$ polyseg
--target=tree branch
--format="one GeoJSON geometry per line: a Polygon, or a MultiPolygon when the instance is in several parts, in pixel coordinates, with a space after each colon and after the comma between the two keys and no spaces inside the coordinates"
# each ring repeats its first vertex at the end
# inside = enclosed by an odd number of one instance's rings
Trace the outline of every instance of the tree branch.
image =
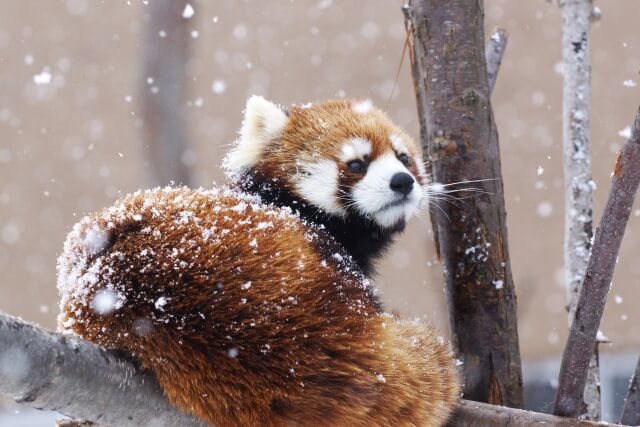
{"type": "Polygon", "coordinates": [[[147,180],[151,186],[168,185],[171,181],[189,186],[190,180],[189,169],[182,159],[187,147],[184,117],[186,82],[184,68],[188,58],[189,37],[189,20],[182,15],[189,0],[153,0],[145,7],[149,10],[142,48],[142,64],[141,75],[138,81],[141,111],[144,120],[143,139],[148,161],[145,169],[148,173],[147,180]]]}
{"type": "Polygon", "coordinates": [[[454,344],[463,363],[462,368],[465,380],[464,395],[474,400],[518,407],[522,405],[522,383],[516,312],[516,301],[508,252],[506,222],[497,133],[492,114],[484,50],[483,12],[482,1],[451,0],[446,2],[431,0],[413,0],[403,9],[410,38],[412,69],[417,100],[423,150],[431,163],[435,182],[445,184],[462,184],[470,180],[484,180],[476,185],[484,190],[458,206],[441,205],[442,212],[434,210],[439,252],[442,258],[454,344]]]}
{"type": "Polygon", "coordinates": [[[36,408],[57,411],[69,416],[90,420],[102,424],[127,427],[148,425],[161,426],[204,426],[205,424],[177,410],[168,403],[154,377],[141,371],[130,362],[118,357],[96,345],[75,337],[53,333],[0,312],[0,392],[8,395],[16,401],[36,408]]]}
{"type": "Polygon", "coordinates": [[[539,413],[499,406],[490,405],[476,402],[463,400],[449,422],[447,426],[456,427],[477,427],[481,426],[504,427],[529,427],[537,425],[550,425],[556,427],[592,427],[615,426],[612,424],[563,418],[547,414],[539,413]]]}
{"type": "Polygon", "coordinates": [[[508,34],[506,30],[498,28],[492,34],[486,47],[485,54],[487,66],[487,74],[489,90],[489,93],[492,93],[497,79],[497,77],[504,53],[508,40],[508,34]]]}
{"type": "Polygon", "coordinates": [[[639,360],[634,373],[631,379],[627,395],[625,399],[624,406],[620,421],[621,424],[634,425],[640,425],[640,358],[639,360]]]}
{"type": "MultiPolygon", "coordinates": [[[[589,36],[590,18],[593,7],[592,0],[560,0],[559,5],[562,15],[562,49],[564,82],[563,87],[563,137],[565,197],[564,246],[565,271],[569,311],[568,322],[570,328],[574,316],[591,249],[593,214],[593,184],[591,168],[590,123],[590,69],[589,36]]],[[[580,412],[592,420],[600,420],[600,397],[597,347],[595,347],[591,358],[587,383],[580,412]]]]}
{"type": "Polygon", "coordinates": [[[619,152],[615,165],[611,188],[599,228],[596,232],[592,251],[587,267],[585,276],[570,332],[563,356],[559,378],[559,386],[556,394],[554,414],[564,416],[578,416],[586,381],[589,361],[596,345],[596,336],[606,301],[619,250],[635,196],[640,184],[640,110],[636,116],[632,135],[619,152]]]}

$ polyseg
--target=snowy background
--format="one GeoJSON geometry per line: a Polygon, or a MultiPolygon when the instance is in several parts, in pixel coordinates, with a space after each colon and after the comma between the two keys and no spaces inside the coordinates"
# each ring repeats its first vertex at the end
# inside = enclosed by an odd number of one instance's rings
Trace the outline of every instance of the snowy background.
{"type": "MultiPolygon", "coordinates": [[[[57,311],[55,263],[65,235],[82,214],[110,205],[120,195],[146,186],[142,142],[145,129],[138,103],[138,87],[147,81],[140,73],[141,42],[148,6],[141,0],[88,1],[0,0],[0,189],[0,310],[54,328],[57,311]]],[[[194,169],[194,184],[207,186],[224,180],[219,165],[227,145],[235,139],[245,98],[256,93],[283,104],[346,96],[369,98],[384,109],[391,96],[405,38],[401,1],[265,1],[193,1],[190,20],[191,50],[184,69],[190,83],[181,113],[186,119],[190,146],[180,159],[194,169]]],[[[565,298],[562,269],[562,210],[560,17],[556,4],[542,0],[518,1],[486,0],[487,30],[499,25],[510,32],[509,43],[492,100],[500,137],[512,264],[519,305],[519,327],[526,377],[552,375],[553,360],[561,353],[566,335],[565,298]]],[[[597,221],[605,200],[615,155],[640,102],[640,32],[636,24],[640,3],[632,0],[599,3],[604,18],[592,27],[593,105],[592,132],[597,221]]],[[[435,261],[428,218],[416,219],[402,239],[381,264],[378,282],[388,306],[408,315],[426,316],[441,329],[448,328],[440,267],[435,261]]],[[[636,204],[624,242],[602,328],[613,344],[601,348],[610,364],[631,371],[633,351],[640,347],[640,313],[633,304],[640,296],[640,204],[636,204]]],[[[389,116],[417,140],[418,124],[407,59],[388,107],[389,116]]],[[[12,418],[0,417],[0,425],[16,425],[12,418]]],[[[0,411],[16,408],[0,400],[0,411]]],[[[20,425],[39,425],[22,420],[20,425]]]]}

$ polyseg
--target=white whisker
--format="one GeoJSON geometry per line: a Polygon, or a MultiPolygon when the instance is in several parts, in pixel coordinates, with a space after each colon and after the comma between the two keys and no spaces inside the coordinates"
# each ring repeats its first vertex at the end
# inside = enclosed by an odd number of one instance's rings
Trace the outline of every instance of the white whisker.
{"type": "Polygon", "coordinates": [[[449,215],[445,212],[445,210],[438,205],[434,203],[435,204],[430,204],[430,206],[428,207],[434,206],[439,209],[442,213],[447,219],[450,223],[450,219],[449,215]]]}
{"type": "Polygon", "coordinates": [[[473,183],[483,182],[494,181],[500,180],[500,178],[489,178],[487,179],[469,180],[450,183],[444,184],[439,183],[435,183],[429,184],[435,186],[446,187],[454,185],[458,185],[462,184],[473,183]]]}

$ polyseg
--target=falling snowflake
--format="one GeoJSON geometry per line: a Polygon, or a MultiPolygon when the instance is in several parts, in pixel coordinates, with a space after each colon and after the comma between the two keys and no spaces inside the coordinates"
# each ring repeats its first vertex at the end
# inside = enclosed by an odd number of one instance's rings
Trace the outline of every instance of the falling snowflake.
{"type": "Polygon", "coordinates": [[[188,2],[185,6],[185,7],[182,14],[183,18],[188,19],[192,18],[194,16],[195,12],[195,11],[191,4],[189,3],[188,2]]]}
{"type": "Polygon", "coordinates": [[[52,80],[52,76],[50,72],[48,67],[45,67],[42,71],[42,72],[33,76],[33,80],[36,85],[46,85],[50,84],[52,80]]]}

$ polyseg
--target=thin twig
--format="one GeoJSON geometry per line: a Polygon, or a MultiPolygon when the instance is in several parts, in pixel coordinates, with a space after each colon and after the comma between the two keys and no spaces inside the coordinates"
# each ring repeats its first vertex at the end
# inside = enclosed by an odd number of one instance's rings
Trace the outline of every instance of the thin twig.
{"type": "Polygon", "coordinates": [[[492,93],[495,85],[502,60],[508,40],[508,34],[506,30],[498,28],[492,34],[486,47],[485,54],[487,65],[487,76],[489,88],[489,92],[492,93]]]}
{"type": "Polygon", "coordinates": [[[556,396],[554,414],[564,416],[578,416],[585,386],[590,359],[595,347],[597,331],[600,324],[619,250],[635,196],[640,184],[640,110],[636,117],[631,138],[626,142],[618,154],[613,175],[611,188],[599,228],[596,232],[593,247],[569,336],[564,352],[559,377],[559,384],[556,396]]]}
{"type": "Polygon", "coordinates": [[[53,333],[0,312],[0,393],[6,394],[17,402],[41,409],[56,411],[75,418],[90,420],[97,423],[124,427],[145,426],[204,426],[205,424],[177,410],[167,402],[155,378],[143,372],[132,363],[116,356],[96,345],[75,337],[53,333]]]}
{"type": "Polygon", "coordinates": [[[640,358],[639,360],[633,376],[631,379],[620,421],[621,424],[632,425],[640,425],[640,358]]]}

